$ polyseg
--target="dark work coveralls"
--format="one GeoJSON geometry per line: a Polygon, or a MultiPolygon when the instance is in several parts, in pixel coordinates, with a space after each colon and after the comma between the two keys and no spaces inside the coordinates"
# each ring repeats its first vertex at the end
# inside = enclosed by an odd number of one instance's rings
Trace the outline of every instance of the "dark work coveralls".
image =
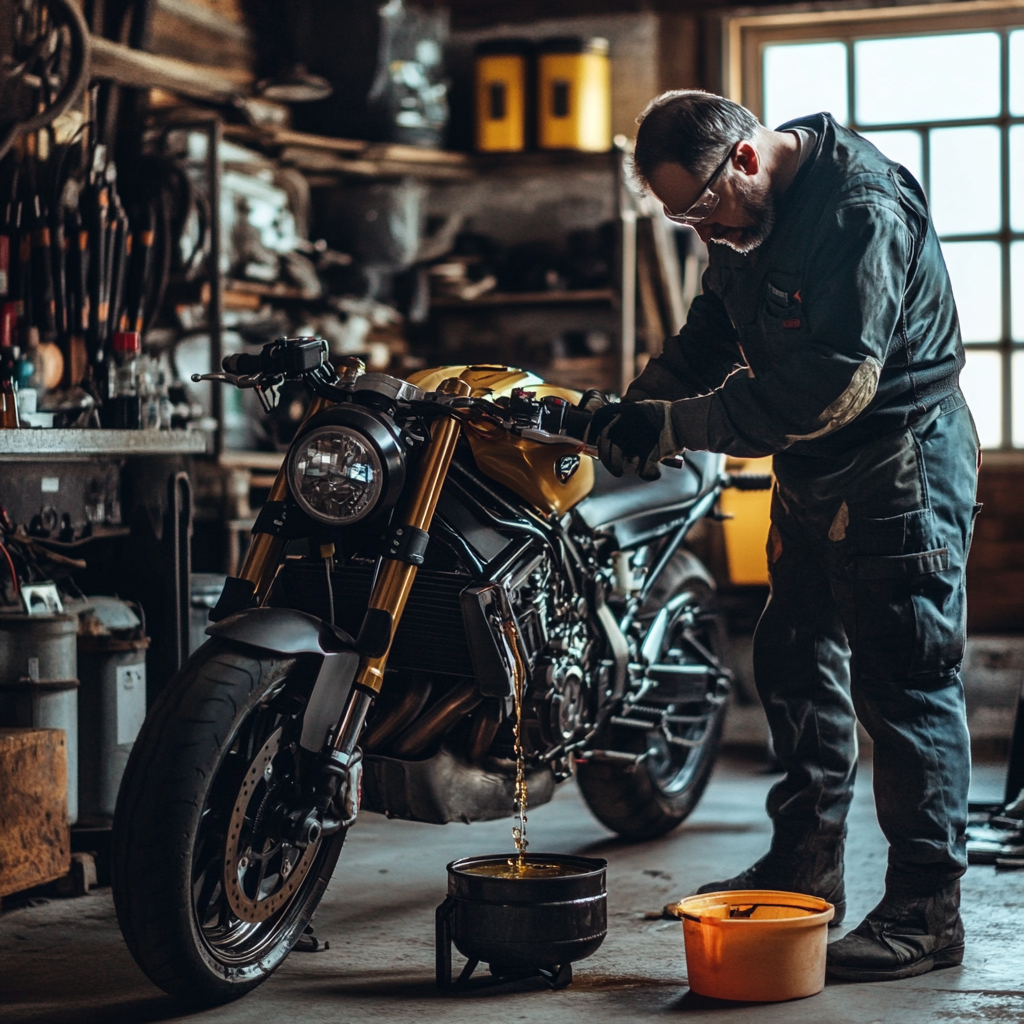
{"type": "Polygon", "coordinates": [[[830,838],[844,835],[856,768],[855,712],[874,741],[874,785],[879,822],[890,844],[887,888],[906,895],[929,893],[964,873],[970,754],[960,670],[965,641],[965,566],[976,510],[977,434],[957,382],[964,358],[952,292],[923,192],[911,175],[828,115],[816,115],[781,127],[809,127],[818,137],[817,147],[781,200],[775,227],[765,244],[746,256],[712,243],[703,294],[694,301],[686,324],[628,390],[626,400],[690,400],[672,408],[681,445],[739,456],[773,455],[776,478],[768,551],[772,593],[754,636],[755,678],[785,777],[772,788],[767,805],[777,836],[830,838]]]}

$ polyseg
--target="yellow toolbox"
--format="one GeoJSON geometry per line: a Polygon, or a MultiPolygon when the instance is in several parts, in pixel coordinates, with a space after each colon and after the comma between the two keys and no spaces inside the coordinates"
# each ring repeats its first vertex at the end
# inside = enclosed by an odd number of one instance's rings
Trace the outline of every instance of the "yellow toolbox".
{"type": "Polygon", "coordinates": [[[593,152],[605,152],[611,148],[611,73],[608,40],[601,38],[586,39],[550,39],[539,44],[538,71],[538,144],[541,149],[565,149],[593,152]]]}
{"type": "Polygon", "coordinates": [[[476,128],[476,147],[481,152],[516,152],[524,150],[528,143],[528,86],[530,79],[531,44],[524,40],[509,39],[485,41],[477,46],[475,62],[476,128]]]}
{"type": "MultiPolygon", "coordinates": [[[[733,517],[722,522],[730,581],[733,585],[767,585],[769,581],[767,564],[766,547],[770,523],[771,490],[742,490],[730,488],[723,491],[720,500],[721,512],[733,517]]],[[[772,457],[754,459],[728,458],[726,466],[727,473],[772,474],[772,457]]]]}

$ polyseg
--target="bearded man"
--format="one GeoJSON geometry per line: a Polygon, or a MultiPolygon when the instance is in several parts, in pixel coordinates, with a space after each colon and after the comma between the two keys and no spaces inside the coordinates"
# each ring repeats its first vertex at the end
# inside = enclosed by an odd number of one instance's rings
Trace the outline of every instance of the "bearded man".
{"type": "Polygon", "coordinates": [[[923,190],[910,173],[824,113],[768,130],[745,107],[700,91],[676,91],[657,97],[640,116],[634,158],[635,174],[674,221],[691,225],[709,246],[709,267],[684,327],[631,385],[622,402],[597,411],[589,430],[609,471],[656,478],[660,459],[688,448],[748,457],[773,455],[776,480],[768,545],[771,593],[754,638],[755,678],[784,774],[766,802],[774,832],[769,853],[739,875],[698,890],[777,889],[809,893],[835,903],[837,924],[845,912],[843,849],[857,763],[856,718],[873,739],[874,786],[878,818],[890,846],[884,898],[851,933],[828,947],[829,974],[858,981],[904,978],[963,961],[959,879],[964,871],[970,751],[960,670],[965,640],[964,570],[976,511],[977,435],[957,381],[965,361],[951,288],[923,190]]]}

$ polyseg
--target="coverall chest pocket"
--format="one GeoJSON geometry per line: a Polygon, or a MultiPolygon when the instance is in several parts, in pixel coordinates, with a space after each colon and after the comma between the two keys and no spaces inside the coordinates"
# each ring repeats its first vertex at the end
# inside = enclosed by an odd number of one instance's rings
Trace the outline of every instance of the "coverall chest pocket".
{"type": "Polygon", "coordinates": [[[764,286],[764,293],[759,318],[761,326],[767,336],[773,340],[798,335],[805,329],[805,315],[802,302],[800,274],[773,271],[767,275],[764,286]]]}
{"type": "Polygon", "coordinates": [[[846,616],[856,675],[863,681],[896,682],[925,689],[944,685],[953,679],[963,659],[965,640],[965,606],[961,564],[951,564],[950,551],[939,534],[932,510],[925,508],[886,518],[862,518],[851,521],[847,566],[850,607],[846,616]]]}

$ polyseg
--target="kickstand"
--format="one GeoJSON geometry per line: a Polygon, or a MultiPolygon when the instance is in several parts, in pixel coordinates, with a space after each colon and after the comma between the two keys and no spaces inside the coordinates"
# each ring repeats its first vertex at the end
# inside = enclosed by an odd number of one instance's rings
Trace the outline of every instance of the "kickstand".
{"type": "Polygon", "coordinates": [[[300,937],[293,948],[293,952],[300,952],[313,953],[329,950],[329,941],[325,941],[321,944],[314,934],[312,925],[308,925],[300,937]]]}

